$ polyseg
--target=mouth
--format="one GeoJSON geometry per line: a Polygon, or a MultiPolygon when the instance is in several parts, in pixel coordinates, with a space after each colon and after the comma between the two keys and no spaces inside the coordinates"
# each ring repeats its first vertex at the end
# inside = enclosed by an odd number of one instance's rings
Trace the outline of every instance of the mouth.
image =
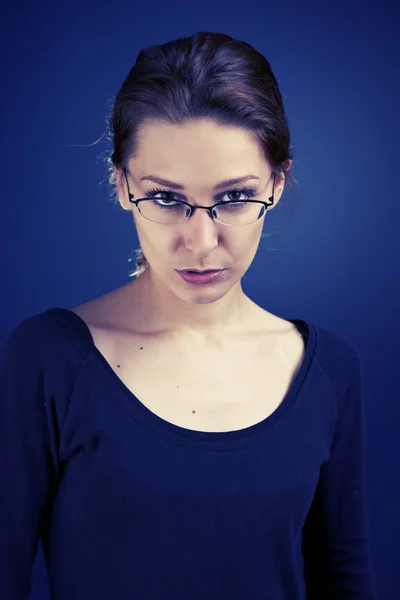
{"type": "Polygon", "coordinates": [[[195,284],[208,284],[213,282],[219,278],[226,269],[212,269],[204,270],[188,269],[186,270],[176,270],[182,279],[188,283],[195,284]]]}
{"type": "Polygon", "coordinates": [[[180,272],[187,272],[200,273],[204,273],[215,272],[223,270],[223,269],[216,268],[216,269],[211,268],[211,269],[202,270],[198,269],[182,269],[177,271],[180,272]]]}

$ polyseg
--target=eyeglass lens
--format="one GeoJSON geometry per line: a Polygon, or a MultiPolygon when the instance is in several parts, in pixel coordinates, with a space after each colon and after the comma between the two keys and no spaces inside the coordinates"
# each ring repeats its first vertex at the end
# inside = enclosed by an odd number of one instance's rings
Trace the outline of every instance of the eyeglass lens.
{"type": "MultiPolygon", "coordinates": [[[[191,209],[185,204],[178,201],[169,201],[168,205],[165,200],[153,199],[142,199],[138,201],[138,208],[143,217],[155,222],[165,224],[170,224],[183,222],[187,219],[191,209]]],[[[230,225],[243,225],[250,224],[258,220],[265,212],[265,206],[260,202],[245,202],[247,201],[236,202],[230,201],[212,208],[213,218],[222,223],[230,225]]]]}

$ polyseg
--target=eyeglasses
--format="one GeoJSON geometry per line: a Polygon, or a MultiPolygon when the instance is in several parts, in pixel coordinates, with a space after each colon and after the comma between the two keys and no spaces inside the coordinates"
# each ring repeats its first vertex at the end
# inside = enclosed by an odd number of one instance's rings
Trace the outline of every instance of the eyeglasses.
{"type": "Polygon", "coordinates": [[[172,200],[152,197],[141,198],[133,201],[134,195],[130,193],[126,169],[123,168],[128,188],[129,201],[136,206],[143,217],[153,222],[161,224],[177,224],[185,222],[198,209],[203,209],[208,211],[210,218],[224,225],[231,226],[242,226],[252,224],[262,217],[274,203],[275,173],[273,175],[274,180],[272,194],[267,201],[248,199],[244,201],[240,201],[232,200],[224,202],[219,202],[210,207],[193,205],[181,200],[172,200]]]}

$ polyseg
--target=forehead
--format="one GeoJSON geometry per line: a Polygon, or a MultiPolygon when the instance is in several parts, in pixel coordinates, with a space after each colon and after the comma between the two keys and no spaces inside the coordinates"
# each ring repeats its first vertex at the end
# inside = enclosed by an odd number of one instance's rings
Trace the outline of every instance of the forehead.
{"type": "Polygon", "coordinates": [[[255,171],[261,178],[269,167],[264,155],[263,150],[253,132],[241,127],[219,124],[210,119],[197,119],[178,125],[156,122],[148,122],[142,125],[138,133],[139,140],[137,153],[132,160],[132,171],[138,175],[151,172],[155,174],[177,180],[182,179],[182,172],[190,179],[193,174],[193,182],[199,173],[210,178],[210,181],[238,176],[255,171]]]}

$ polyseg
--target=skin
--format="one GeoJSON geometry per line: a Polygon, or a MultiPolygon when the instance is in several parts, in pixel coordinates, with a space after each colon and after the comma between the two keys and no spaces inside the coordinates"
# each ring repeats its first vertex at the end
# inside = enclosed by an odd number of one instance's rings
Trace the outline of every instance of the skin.
{"type": "MultiPolygon", "coordinates": [[[[228,227],[213,221],[205,210],[196,211],[189,220],[181,225],[166,225],[154,223],[142,217],[135,206],[129,202],[128,191],[124,174],[115,168],[119,201],[124,209],[132,211],[139,241],[149,265],[147,271],[129,284],[138,322],[145,323],[156,331],[167,331],[196,341],[214,341],[255,327],[262,311],[243,292],[241,280],[253,261],[260,241],[265,215],[255,223],[244,227],[228,227]],[[186,269],[227,268],[219,280],[206,286],[198,286],[185,282],[175,270],[186,269]]],[[[140,131],[140,142],[137,154],[129,160],[127,167],[130,192],[137,198],[145,197],[147,191],[154,187],[167,188],[149,181],[140,181],[141,176],[154,175],[182,184],[185,190],[176,190],[177,197],[193,204],[210,206],[220,199],[230,199],[229,192],[247,186],[257,189],[257,199],[266,200],[272,194],[273,180],[271,167],[264,157],[261,147],[251,133],[243,128],[221,125],[210,119],[197,119],[182,125],[174,125],[157,122],[147,122],[140,131]],[[225,179],[243,176],[250,173],[259,176],[261,181],[251,180],[215,191],[213,186],[225,179]]],[[[285,182],[284,173],[276,176],[274,195],[274,208],[281,198],[285,182]]],[[[287,172],[291,166],[290,160],[283,166],[287,172]]]]}

